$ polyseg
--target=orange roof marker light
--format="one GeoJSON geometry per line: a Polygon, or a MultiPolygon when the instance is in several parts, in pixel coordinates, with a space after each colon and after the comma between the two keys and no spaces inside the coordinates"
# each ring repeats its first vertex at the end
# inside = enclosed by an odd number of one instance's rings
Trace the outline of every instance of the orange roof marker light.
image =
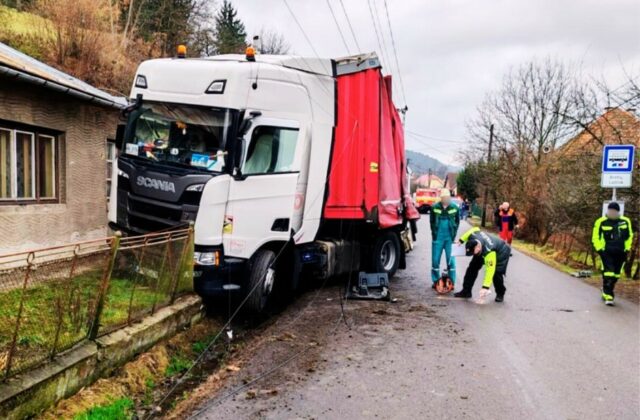
{"type": "Polygon", "coordinates": [[[248,46],[245,51],[245,53],[247,61],[255,61],[255,59],[256,51],[254,47],[250,46],[248,46]]]}
{"type": "Polygon", "coordinates": [[[177,46],[177,57],[180,58],[186,58],[187,53],[187,49],[186,45],[181,44],[177,46]]]}

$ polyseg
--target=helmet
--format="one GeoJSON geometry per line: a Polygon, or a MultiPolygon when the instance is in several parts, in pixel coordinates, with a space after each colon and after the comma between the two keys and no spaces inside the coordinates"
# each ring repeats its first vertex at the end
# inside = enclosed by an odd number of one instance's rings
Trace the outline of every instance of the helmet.
{"type": "Polygon", "coordinates": [[[436,285],[435,289],[438,294],[447,294],[451,292],[454,288],[454,285],[448,274],[444,273],[436,283],[436,285]]]}

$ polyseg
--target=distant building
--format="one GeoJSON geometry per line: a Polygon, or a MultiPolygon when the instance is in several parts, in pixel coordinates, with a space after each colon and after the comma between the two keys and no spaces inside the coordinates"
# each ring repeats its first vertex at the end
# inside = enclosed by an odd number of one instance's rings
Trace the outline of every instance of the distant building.
{"type": "Polygon", "coordinates": [[[608,109],[600,116],[588,125],[577,135],[560,148],[560,153],[580,155],[587,151],[592,152],[600,152],[605,144],[634,144],[637,148],[640,147],[640,118],[631,111],[617,107],[608,109]]]}
{"type": "Polygon", "coordinates": [[[419,188],[443,188],[445,182],[441,178],[435,175],[431,174],[432,175],[425,174],[417,178],[416,183],[419,188]]]}
{"type": "Polygon", "coordinates": [[[120,110],[126,105],[126,100],[108,94],[0,43],[0,253],[16,249],[23,249],[102,236],[106,234],[107,185],[110,174],[108,161],[114,158],[115,148],[107,140],[114,138],[120,110]]]}

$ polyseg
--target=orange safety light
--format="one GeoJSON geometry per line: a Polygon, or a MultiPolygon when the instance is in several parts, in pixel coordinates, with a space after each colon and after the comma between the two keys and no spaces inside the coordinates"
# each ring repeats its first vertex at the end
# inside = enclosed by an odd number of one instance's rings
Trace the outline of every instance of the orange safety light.
{"type": "Polygon", "coordinates": [[[255,56],[256,52],[254,47],[250,46],[248,46],[245,51],[245,53],[247,61],[255,61],[255,56]]]}
{"type": "Polygon", "coordinates": [[[177,46],[177,57],[180,58],[185,58],[187,54],[187,46],[182,44],[177,46]]]}

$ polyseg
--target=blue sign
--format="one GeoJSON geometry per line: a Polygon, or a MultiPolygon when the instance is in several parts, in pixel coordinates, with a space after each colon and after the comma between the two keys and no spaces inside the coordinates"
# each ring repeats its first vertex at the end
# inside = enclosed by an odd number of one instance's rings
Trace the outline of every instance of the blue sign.
{"type": "Polygon", "coordinates": [[[609,172],[630,173],[633,171],[634,159],[634,145],[604,145],[602,169],[603,173],[609,172]]]}
{"type": "Polygon", "coordinates": [[[201,154],[193,153],[191,157],[191,166],[201,167],[206,169],[209,161],[209,156],[204,154],[201,154]]]}

